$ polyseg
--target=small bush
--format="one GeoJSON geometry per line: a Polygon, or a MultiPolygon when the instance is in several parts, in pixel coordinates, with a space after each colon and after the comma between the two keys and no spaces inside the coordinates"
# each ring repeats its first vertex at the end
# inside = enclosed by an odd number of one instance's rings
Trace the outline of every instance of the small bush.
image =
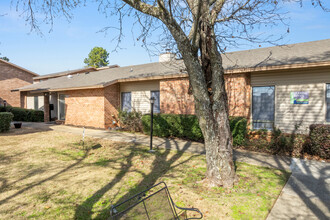
{"type": "Polygon", "coordinates": [[[292,152],[292,140],[288,137],[283,134],[281,130],[275,127],[274,127],[272,131],[272,138],[269,147],[273,152],[277,154],[277,153],[292,152]]]}
{"type": "Polygon", "coordinates": [[[23,108],[13,107],[10,106],[5,108],[4,107],[0,107],[0,112],[5,112],[5,111],[13,113],[14,117],[13,120],[16,121],[35,122],[43,122],[44,120],[44,112],[39,110],[25,109],[23,108]]]}
{"type": "Polygon", "coordinates": [[[8,112],[0,112],[0,132],[4,132],[9,130],[10,128],[10,124],[14,116],[12,113],[8,112]]]}
{"type": "Polygon", "coordinates": [[[134,111],[130,112],[124,111],[119,111],[119,113],[118,114],[121,126],[124,130],[132,131],[137,132],[141,132],[142,130],[142,125],[141,121],[142,113],[140,112],[134,111]]]}
{"type": "MultiPolygon", "coordinates": [[[[194,141],[202,141],[204,140],[202,132],[199,126],[198,118],[194,115],[187,115],[165,114],[154,114],[153,130],[155,136],[164,137],[175,137],[187,139],[194,141]]],[[[234,145],[241,145],[245,143],[245,138],[247,131],[247,120],[242,117],[230,117],[230,126],[233,136],[233,141],[234,145]]],[[[150,115],[144,115],[142,118],[143,132],[149,135],[150,131],[150,122],[151,118],[150,115]]]]}
{"type": "Polygon", "coordinates": [[[330,125],[316,124],[312,125],[310,125],[310,129],[308,145],[305,147],[305,151],[310,154],[313,155],[319,156],[322,158],[326,159],[330,159],[330,125]]]}
{"type": "Polygon", "coordinates": [[[245,145],[247,132],[247,119],[243,117],[231,117],[229,118],[231,133],[232,131],[233,140],[233,144],[236,145],[245,145]]]}

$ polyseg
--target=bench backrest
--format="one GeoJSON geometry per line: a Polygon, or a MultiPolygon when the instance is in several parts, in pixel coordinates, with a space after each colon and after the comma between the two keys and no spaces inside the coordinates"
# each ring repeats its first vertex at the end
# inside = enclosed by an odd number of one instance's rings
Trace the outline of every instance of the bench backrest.
{"type": "Polygon", "coordinates": [[[167,187],[165,183],[162,182],[142,192],[111,208],[112,219],[116,220],[119,219],[143,220],[150,219],[168,220],[171,219],[179,219],[175,209],[167,187]]]}

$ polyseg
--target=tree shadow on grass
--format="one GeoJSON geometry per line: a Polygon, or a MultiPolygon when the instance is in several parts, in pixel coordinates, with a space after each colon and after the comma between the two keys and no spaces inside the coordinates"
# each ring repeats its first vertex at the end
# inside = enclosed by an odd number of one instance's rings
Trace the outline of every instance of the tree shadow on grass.
{"type": "MultiPolygon", "coordinates": [[[[13,199],[18,196],[33,188],[42,184],[46,182],[54,179],[60,175],[66,172],[80,164],[86,159],[89,154],[90,150],[94,147],[89,147],[91,148],[85,148],[84,151],[84,155],[76,160],[76,162],[67,167],[52,175],[47,178],[44,179],[33,183],[21,189],[15,193],[7,197],[0,200],[0,206],[4,204],[10,200],[13,199]]],[[[11,184],[11,185],[19,181],[21,181],[25,178],[29,178],[29,177],[41,172],[42,171],[36,171],[36,173],[33,172],[29,174],[15,182],[11,184]]],[[[1,181],[3,182],[3,188],[4,190],[8,186],[6,181],[2,179],[1,181]]]]}
{"type": "MultiPolygon", "coordinates": [[[[118,199],[116,199],[117,193],[112,199],[112,201],[117,200],[117,204],[140,192],[155,184],[159,178],[166,174],[170,170],[188,161],[196,156],[193,155],[187,159],[178,164],[172,165],[181,158],[185,150],[186,150],[190,147],[190,143],[186,143],[186,144],[181,151],[176,151],[178,152],[169,158],[168,157],[171,150],[166,148],[164,152],[157,151],[154,153],[155,157],[151,165],[151,172],[147,174],[143,173],[138,170],[130,170],[132,167],[132,160],[135,154],[140,153],[144,150],[133,148],[131,148],[131,153],[126,157],[126,162],[122,162],[121,165],[120,171],[112,180],[97,191],[90,197],[77,207],[75,211],[75,215],[74,219],[91,219],[93,206],[110,190],[117,184],[119,184],[127,172],[137,172],[143,176],[143,180],[131,188],[122,196],[118,199]]],[[[105,219],[109,218],[110,214],[110,206],[106,206],[94,219],[105,219]]],[[[175,147],[178,149],[178,146],[175,147]]]]}

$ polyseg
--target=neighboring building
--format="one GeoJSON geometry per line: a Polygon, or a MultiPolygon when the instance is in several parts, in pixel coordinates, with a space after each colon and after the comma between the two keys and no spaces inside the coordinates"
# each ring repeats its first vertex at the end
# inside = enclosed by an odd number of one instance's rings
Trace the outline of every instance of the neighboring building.
{"type": "MultiPolygon", "coordinates": [[[[223,63],[225,70],[225,78],[228,97],[230,115],[247,117],[250,121],[252,129],[270,129],[275,126],[286,132],[296,131],[306,133],[310,124],[317,123],[330,123],[330,39],[318,41],[250,50],[227,53],[223,55],[223,63]]],[[[71,76],[64,76],[21,88],[22,96],[38,92],[44,95],[44,104],[48,106],[49,100],[53,100],[57,117],[70,125],[106,128],[116,126],[118,109],[142,111],[144,113],[150,112],[150,96],[156,97],[155,112],[182,114],[194,114],[194,98],[188,94],[189,80],[182,60],[174,60],[168,53],[159,57],[162,62],[108,69],[71,76]],[[166,58],[173,59],[166,62],[166,58]]]]}
{"type": "Polygon", "coordinates": [[[29,85],[33,83],[33,77],[38,76],[40,75],[9,62],[0,59],[0,105],[1,107],[4,103],[4,99],[6,101],[8,105],[15,107],[25,106],[24,105],[24,99],[21,100],[20,92],[18,91],[14,92],[10,91],[17,88],[17,87],[21,87],[29,85]]]}

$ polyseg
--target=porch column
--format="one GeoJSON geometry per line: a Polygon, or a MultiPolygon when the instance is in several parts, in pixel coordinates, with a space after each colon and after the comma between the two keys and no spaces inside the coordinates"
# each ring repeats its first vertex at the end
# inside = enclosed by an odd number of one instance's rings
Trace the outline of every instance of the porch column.
{"type": "Polygon", "coordinates": [[[48,122],[50,121],[49,118],[49,99],[50,97],[49,93],[44,93],[44,122],[48,122]]]}
{"type": "Polygon", "coordinates": [[[23,108],[27,108],[27,99],[26,101],[27,97],[27,92],[21,92],[20,90],[20,107],[23,108]]]}

